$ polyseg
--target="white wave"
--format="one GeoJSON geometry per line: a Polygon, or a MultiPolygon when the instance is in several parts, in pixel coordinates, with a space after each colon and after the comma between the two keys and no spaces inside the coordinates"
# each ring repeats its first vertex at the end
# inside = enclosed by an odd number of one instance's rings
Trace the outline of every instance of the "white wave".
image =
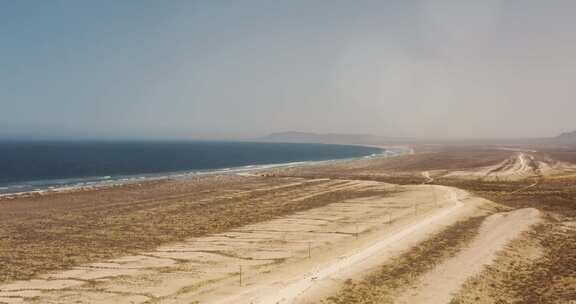
{"type": "Polygon", "coordinates": [[[6,194],[1,194],[0,198],[24,195],[42,194],[56,192],[69,192],[87,189],[91,189],[114,186],[133,183],[139,183],[149,181],[171,179],[184,179],[201,175],[226,174],[237,174],[246,176],[255,174],[247,174],[245,173],[261,170],[284,167],[283,168],[315,164],[331,163],[366,158],[395,156],[404,154],[406,151],[400,151],[382,150],[382,152],[366,156],[317,161],[303,161],[280,163],[249,165],[235,167],[201,170],[188,170],[184,171],[124,176],[107,176],[41,181],[29,182],[29,183],[10,186],[0,188],[6,194]]]}

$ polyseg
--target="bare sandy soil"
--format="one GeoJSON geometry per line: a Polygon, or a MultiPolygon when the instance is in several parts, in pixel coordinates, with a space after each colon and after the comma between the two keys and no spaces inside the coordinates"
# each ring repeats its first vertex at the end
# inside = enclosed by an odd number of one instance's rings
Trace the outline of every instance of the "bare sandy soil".
{"type": "Polygon", "coordinates": [[[436,266],[433,271],[429,272],[420,279],[417,285],[397,299],[396,303],[449,303],[456,292],[458,292],[467,279],[471,278],[480,273],[485,265],[490,265],[496,257],[497,252],[503,250],[505,245],[541,220],[539,210],[527,208],[504,213],[498,213],[490,216],[485,220],[480,229],[479,234],[468,247],[464,249],[455,256],[436,266]]]}
{"type": "Polygon", "coordinates": [[[576,173],[576,166],[565,162],[561,162],[550,159],[539,159],[534,155],[523,152],[517,152],[515,155],[495,165],[459,171],[448,171],[440,170],[434,171],[432,175],[445,178],[476,179],[490,181],[512,181],[533,178],[549,177],[557,175],[562,175],[576,173]]]}
{"type": "Polygon", "coordinates": [[[560,287],[576,278],[570,248],[560,246],[576,236],[571,228],[573,207],[546,209],[562,199],[573,200],[571,194],[560,195],[557,190],[570,183],[575,166],[528,151],[496,150],[463,150],[402,156],[395,159],[371,159],[265,171],[233,177],[216,177],[191,184],[183,182],[97,192],[93,194],[60,194],[46,197],[17,199],[0,203],[5,211],[0,232],[14,237],[0,238],[4,253],[18,249],[21,268],[4,268],[29,271],[34,277],[28,278],[15,271],[0,287],[0,303],[321,303],[474,303],[479,299],[500,299],[484,303],[503,303],[525,299],[519,291],[531,288],[529,277],[555,271],[554,292],[545,296],[563,301],[572,297],[560,287]],[[453,240],[448,250],[441,246],[429,250],[434,244],[426,241],[449,237],[460,222],[486,215],[478,227],[469,226],[470,232],[453,240]],[[88,244],[69,252],[51,249],[54,243],[44,243],[40,236],[56,233],[58,244],[75,244],[75,237],[81,236],[93,243],[94,256],[88,244]],[[76,263],[56,263],[48,268],[35,266],[34,261],[52,261],[68,254],[76,257],[76,263]],[[386,288],[371,288],[384,282],[369,277],[379,270],[381,278],[403,278],[386,288]],[[530,237],[531,251],[517,251],[517,241],[530,237]],[[526,276],[518,276],[509,265],[523,262],[526,276]],[[31,250],[40,250],[43,245],[50,250],[41,260],[26,257],[39,255],[31,250]],[[541,202],[521,203],[538,196],[543,187],[549,187],[541,202]],[[474,288],[480,279],[482,287],[501,283],[499,290],[474,288]],[[74,209],[64,217],[57,216],[60,206],[74,209]],[[368,288],[347,289],[351,280],[368,288]],[[37,217],[26,212],[33,206],[38,208],[37,217]],[[37,247],[24,247],[32,236],[37,247]],[[65,223],[70,234],[55,228],[65,223]],[[426,264],[413,274],[415,263],[426,264]],[[99,199],[103,205],[95,205],[86,201],[99,199]],[[510,273],[505,275],[493,271],[494,267],[510,273]],[[112,236],[118,241],[111,243],[105,241],[112,236]],[[564,269],[554,268],[557,263],[565,265],[564,269]],[[83,226],[79,218],[90,224],[83,226]],[[388,182],[408,184],[400,186],[388,182]]]}

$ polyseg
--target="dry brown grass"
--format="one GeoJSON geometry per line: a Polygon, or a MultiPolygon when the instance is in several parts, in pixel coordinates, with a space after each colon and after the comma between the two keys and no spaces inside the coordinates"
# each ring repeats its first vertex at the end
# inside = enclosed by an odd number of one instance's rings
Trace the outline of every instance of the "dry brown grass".
{"type": "Polygon", "coordinates": [[[478,276],[468,281],[452,302],[452,304],[476,303],[486,304],[501,303],[570,303],[576,299],[576,226],[566,229],[563,223],[551,221],[539,225],[519,239],[512,243],[507,251],[501,252],[495,263],[489,266],[478,276]]]}
{"type": "MultiPolygon", "coordinates": [[[[224,231],[244,225],[269,220],[273,218],[347,199],[374,195],[374,192],[338,190],[302,200],[292,200],[324,185],[329,181],[310,182],[303,185],[290,185],[295,179],[260,178],[240,179],[233,176],[223,177],[208,177],[193,181],[154,183],[70,194],[61,194],[4,201],[0,201],[0,282],[30,278],[38,274],[53,270],[69,268],[76,265],[102,260],[152,249],[162,244],[224,231]],[[272,189],[268,187],[285,185],[279,189],[272,189]]],[[[346,183],[346,180],[329,183],[346,183]]]]}
{"type": "Polygon", "coordinates": [[[546,149],[541,153],[552,158],[556,160],[561,161],[572,163],[576,163],[576,150],[574,149],[546,149]]]}
{"type": "MultiPolygon", "coordinates": [[[[539,209],[548,215],[548,221],[534,229],[528,236],[534,247],[542,250],[542,256],[536,260],[526,260],[520,255],[500,259],[471,284],[475,282],[477,286],[468,285],[469,291],[462,293],[455,303],[565,303],[576,302],[576,177],[556,177],[554,178],[538,178],[516,181],[484,181],[438,178],[432,183],[460,188],[513,209],[531,207],[539,209]],[[478,292],[479,286],[484,288],[478,292]]],[[[515,152],[486,150],[471,151],[461,150],[447,151],[400,157],[384,160],[367,161],[363,164],[350,164],[340,168],[336,165],[322,167],[318,170],[307,168],[286,173],[296,176],[335,177],[344,175],[349,178],[379,181],[402,184],[420,184],[425,181],[420,172],[428,170],[459,170],[497,164],[515,152]]],[[[386,303],[388,297],[378,298],[380,294],[389,294],[397,287],[408,282],[401,283],[406,277],[396,273],[398,277],[352,284],[338,297],[331,299],[332,303],[386,303]]],[[[534,156],[540,160],[555,160],[576,163],[576,150],[547,150],[534,156]]],[[[387,269],[390,274],[395,269],[387,269]]],[[[509,254],[513,251],[505,251],[509,254]]]]}
{"type": "Polygon", "coordinates": [[[553,179],[547,179],[516,181],[501,181],[497,182],[483,181],[439,180],[435,183],[452,186],[467,190],[491,200],[508,206],[512,208],[524,208],[529,207],[536,208],[542,211],[565,217],[576,217],[576,178],[557,178],[553,179]],[[528,187],[536,182],[539,183],[532,187],[528,187]]]}
{"type": "MultiPolygon", "coordinates": [[[[511,181],[505,182],[451,180],[443,179],[435,181],[436,184],[452,186],[467,190],[477,195],[499,203],[513,209],[532,207],[540,210],[548,214],[548,220],[531,231],[528,237],[536,248],[542,250],[542,256],[536,260],[524,260],[521,254],[506,259],[502,258],[484,271],[481,276],[470,282],[454,303],[569,303],[576,300],[576,179],[566,178],[562,179],[543,179],[534,187],[526,188],[537,180],[511,181]]],[[[383,300],[357,300],[361,299],[371,299],[371,293],[379,289],[351,286],[347,287],[349,294],[362,295],[358,298],[345,298],[347,301],[334,301],[330,303],[388,303],[383,300]]],[[[400,178],[395,179],[377,178],[391,182],[421,183],[418,179],[400,178]]],[[[394,283],[390,281],[383,285],[398,286],[408,283],[394,283]]],[[[394,290],[383,286],[383,293],[390,294],[394,290]]],[[[371,179],[368,175],[364,179],[371,179]]],[[[507,254],[512,253],[508,249],[507,254]]]]}
{"type": "Polygon", "coordinates": [[[528,303],[570,303],[570,301],[576,301],[576,230],[575,221],[570,221],[570,227],[563,227],[564,223],[558,222],[551,222],[541,226],[536,231],[536,235],[545,252],[543,258],[532,264],[527,271],[516,274],[516,280],[511,280],[511,284],[508,288],[521,298],[528,303]]]}
{"type": "Polygon", "coordinates": [[[484,271],[480,277],[471,281],[454,303],[555,303],[562,304],[576,301],[576,178],[559,178],[557,179],[541,179],[535,187],[525,188],[538,180],[528,180],[512,182],[493,182],[450,180],[439,180],[435,183],[453,186],[470,191],[480,196],[514,209],[530,207],[539,209],[549,216],[546,223],[538,226],[527,237],[544,253],[538,260],[524,260],[521,255],[511,258],[502,258],[484,271]]]}
{"type": "Polygon", "coordinates": [[[513,151],[490,149],[481,149],[475,150],[460,148],[446,151],[401,156],[390,158],[381,158],[357,160],[340,163],[331,163],[301,167],[274,169],[266,173],[272,176],[283,176],[313,178],[342,178],[379,181],[398,184],[420,184],[425,181],[420,172],[435,170],[451,170],[471,168],[493,165],[500,163],[513,155],[513,151]]]}
{"type": "Polygon", "coordinates": [[[403,156],[397,159],[388,159],[380,166],[376,166],[375,169],[382,169],[407,172],[406,171],[445,170],[457,170],[494,165],[508,158],[513,155],[513,151],[486,149],[475,150],[461,149],[431,153],[410,155],[403,156]]]}
{"type": "MultiPolygon", "coordinates": [[[[221,231],[328,204],[340,200],[375,195],[369,192],[341,191],[331,192],[300,201],[291,200],[326,182],[316,182],[302,186],[291,186],[276,190],[255,190],[268,187],[285,185],[295,180],[275,176],[327,177],[334,178],[372,180],[403,184],[421,184],[424,180],[420,173],[425,170],[462,169],[496,164],[510,156],[512,151],[481,149],[477,150],[457,149],[456,150],[404,156],[396,158],[355,161],[335,164],[269,171],[266,178],[209,177],[187,182],[153,183],[72,194],[62,194],[0,202],[0,282],[18,279],[28,279],[39,273],[151,249],[161,244],[221,231]]],[[[485,286],[495,285],[490,290],[479,294],[461,294],[460,303],[472,303],[479,295],[489,303],[565,303],[576,298],[576,224],[576,178],[541,179],[539,185],[516,192],[532,184],[535,180],[499,182],[438,179],[433,183],[458,187],[512,208],[533,207],[546,212],[550,218],[548,222],[534,230],[530,237],[544,254],[537,260],[520,263],[518,259],[502,259],[482,274],[485,286]]],[[[431,269],[434,265],[458,251],[476,232],[481,219],[474,219],[452,227],[388,264],[364,281],[350,282],[340,294],[324,302],[331,303],[390,303],[390,295],[403,286],[408,286],[421,274],[431,269]]],[[[576,152],[564,151],[551,155],[565,161],[576,159],[576,152]]]]}
{"type": "Polygon", "coordinates": [[[416,281],[417,277],[431,270],[441,261],[454,255],[476,235],[484,217],[476,217],[456,223],[405,253],[387,263],[374,273],[359,282],[347,281],[345,286],[338,294],[323,301],[327,304],[344,304],[393,303],[393,297],[416,281]]]}
{"type": "Polygon", "coordinates": [[[521,254],[515,258],[500,259],[492,266],[487,268],[481,276],[470,283],[485,287],[482,293],[469,286],[470,290],[461,294],[453,303],[569,303],[576,300],[576,178],[557,178],[551,179],[541,178],[521,181],[501,181],[497,182],[483,181],[472,181],[441,179],[434,182],[467,190],[477,195],[509,207],[513,209],[530,207],[539,209],[548,215],[548,221],[544,224],[538,226],[528,236],[531,241],[535,242],[535,246],[543,251],[543,256],[536,260],[523,260],[521,254]],[[537,185],[530,187],[535,181],[537,185]]]}

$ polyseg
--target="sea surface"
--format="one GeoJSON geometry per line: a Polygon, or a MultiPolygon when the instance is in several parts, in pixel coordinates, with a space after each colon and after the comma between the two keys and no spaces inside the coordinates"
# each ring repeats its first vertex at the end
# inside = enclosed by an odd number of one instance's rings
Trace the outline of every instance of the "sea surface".
{"type": "Polygon", "coordinates": [[[358,146],[314,144],[236,142],[198,142],[0,142],[0,193],[13,193],[56,189],[68,187],[78,187],[127,182],[136,180],[178,177],[216,172],[251,170],[266,167],[300,164],[312,162],[372,156],[384,153],[383,149],[358,146]]]}

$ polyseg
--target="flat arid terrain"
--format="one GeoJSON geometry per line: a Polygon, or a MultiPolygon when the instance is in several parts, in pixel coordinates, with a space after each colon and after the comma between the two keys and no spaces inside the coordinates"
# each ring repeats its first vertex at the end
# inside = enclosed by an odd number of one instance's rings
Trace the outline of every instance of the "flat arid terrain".
{"type": "Polygon", "coordinates": [[[222,175],[207,175],[184,180],[168,180],[65,193],[0,198],[0,303],[437,303],[571,303],[576,300],[576,152],[569,150],[510,149],[470,146],[466,147],[417,147],[414,154],[387,158],[379,157],[222,175]]]}

